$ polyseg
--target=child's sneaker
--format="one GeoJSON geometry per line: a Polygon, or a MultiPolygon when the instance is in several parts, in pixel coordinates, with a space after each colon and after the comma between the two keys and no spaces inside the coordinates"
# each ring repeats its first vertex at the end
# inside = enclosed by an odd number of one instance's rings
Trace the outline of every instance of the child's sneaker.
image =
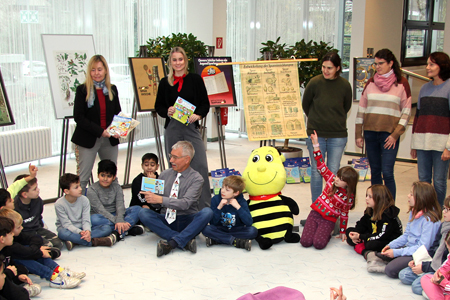
{"type": "Polygon", "coordinates": [[[144,232],[144,227],[141,225],[135,225],[131,227],[128,231],[128,235],[133,236],[142,235],[144,232]]]}
{"type": "Polygon", "coordinates": [[[246,251],[251,251],[251,240],[249,239],[242,239],[236,238],[234,241],[233,245],[237,248],[242,248],[248,250],[246,251]]]}
{"type": "Polygon", "coordinates": [[[73,242],[69,241],[65,241],[65,244],[68,251],[71,251],[72,250],[74,246],[73,242]]]}
{"type": "Polygon", "coordinates": [[[51,280],[49,284],[49,286],[53,288],[68,289],[74,288],[78,286],[81,282],[81,279],[80,279],[73,277],[69,277],[65,275],[65,273],[60,272],[55,280],[51,280]]]}
{"type": "Polygon", "coordinates": [[[73,271],[68,268],[63,268],[65,269],[61,272],[65,275],[70,278],[76,278],[81,280],[82,279],[86,276],[86,273],[82,272],[77,272],[73,271]]]}
{"type": "Polygon", "coordinates": [[[29,297],[33,297],[39,295],[41,292],[41,286],[39,284],[35,284],[29,285],[30,284],[26,284],[22,286],[28,291],[29,295],[29,297]]]}

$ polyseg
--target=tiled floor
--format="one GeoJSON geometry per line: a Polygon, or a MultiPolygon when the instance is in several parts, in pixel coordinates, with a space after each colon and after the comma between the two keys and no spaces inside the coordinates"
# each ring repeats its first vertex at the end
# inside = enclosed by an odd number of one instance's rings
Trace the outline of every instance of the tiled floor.
{"type": "MultiPolygon", "coordinates": [[[[251,252],[226,246],[213,246],[207,249],[203,235],[197,236],[198,254],[176,250],[171,254],[161,258],[156,258],[156,244],[159,238],[152,233],[146,233],[142,236],[129,237],[110,248],[101,247],[95,248],[76,247],[70,252],[63,248],[61,257],[57,260],[58,264],[88,273],[81,285],[74,290],[60,290],[49,288],[46,282],[34,276],[31,278],[43,286],[42,294],[34,299],[213,299],[235,299],[246,293],[262,291],[278,286],[285,286],[302,291],[308,300],[329,299],[329,287],[343,285],[345,293],[349,299],[419,299],[423,297],[412,294],[410,287],[380,274],[371,274],[366,271],[366,264],[363,258],[354,252],[350,246],[334,238],[324,250],[306,249],[297,244],[280,243],[263,252],[254,241],[251,252]]],[[[249,142],[246,137],[241,138],[233,134],[228,134],[225,142],[228,166],[243,171],[251,151],[259,146],[259,142],[249,142]]],[[[403,223],[407,222],[407,202],[406,197],[413,181],[417,180],[416,164],[397,162],[395,168],[397,183],[397,205],[401,210],[400,216],[403,223]]],[[[57,158],[42,160],[38,175],[42,199],[56,197],[59,162],[57,158]]],[[[300,215],[295,217],[296,225],[309,214],[310,200],[309,184],[286,185],[282,193],[296,200],[300,208],[300,215]]],[[[140,172],[140,158],[144,152],[156,152],[154,141],[147,141],[134,147],[130,181],[140,172]]],[[[362,215],[365,208],[365,191],[370,182],[360,182],[358,186],[356,209],[350,212],[350,225],[354,224],[362,215]]],[[[218,143],[208,143],[208,161],[210,170],[221,168],[218,143]]],[[[46,204],[44,210],[44,219],[50,229],[55,229],[55,214],[53,204],[46,204]]],[[[26,165],[7,167],[8,182],[12,182],[16,175],[27,172],[26,165]]],[[[123,174],[126,150],[121,149],[119,160],[119,181],[123,183],[123,174]]],[[[67,172],[75,172],[74,158],[68,161],[67,172]]],[[[125,189],[124,194],[128,204],[130,197],[130,189],[125,189]]],[[[347,163],[349,156],[343,156],[342,165],[347,163]]],[[[307,156],[306,146],[297,144],[302,148],[307,156]]]]}

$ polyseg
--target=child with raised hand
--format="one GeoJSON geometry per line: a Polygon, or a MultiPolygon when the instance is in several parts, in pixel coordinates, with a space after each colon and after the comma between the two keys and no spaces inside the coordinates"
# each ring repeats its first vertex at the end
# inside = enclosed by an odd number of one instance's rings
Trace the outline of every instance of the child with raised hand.
{"type": "MultiPolygon", "coordinates": [[[[27,183],[18,193],[14,200],[14,209],[19,213],[20,213],[24,221],[23,227],[24,227],[23,231],[35,234],[39,234],[44,239],[44,243],[48,246],[62,249],[63,243],[56,234],[44,227],[43,216],[43,210],[44,208],[43,201],[39,195],[40,194],[40,190],[38,186],[37,178],[33,178],[27,182],[27,183]]],[[[27,177],[28,176],[24,174],[16,177],[15,181],[17,181],[27,177]]]]}
{"type": "Polygon", "coordinates": [[[252,226],[253,221],[247,203],[242,194],[245,187],[245,183],[243,178],[238,175],[229,176],[224,179],[220,193],[211,199],[211,208],[213,211],[213,217],[209,225],[206,226],[202,232],[206,239],[206,246],[210,246],[216,244],[226,244],[235,246],[237,248],[243,248],[249,251],[251,250],[251,240],[257,236],[258,230],[252,226]]]}
{"type": "Polygon", "coordinates": [[[336,175],[331,172],[327,167],[321,154],[318,142],[318,137],[315,131],[311,135],[311,139],[314,149],[314,157],[317,163],[317,168],[320,173],[326,182],[325,187],[321,194],[311,206],[312,209],[306,221],[300,242],[305,247],[309,247],[312,245],[317,249],[321,249],[325,248],[329,241],[337,219],[340,217],[340,231],[339,238],[344,242],[346,237],[345,232],[348,221],[348,212],[355,207],[355,203],[356,187],[358,182],[359,176],[358,172],[350,166],[346,166],[339,169],[336,175]]]}
{"type": "Polygon", "coordinates": [[[142,190],[142,181],[143,177],[153,178],[158,179],[159,176],[157,172],[159,168],[158,159],[157,155],[151,153],[147,153],[142,156],[142,163],[141,165],[143,172],[141,173],[133,179],[131,191],[132,192],[130,204],[129,206],[140,206],[143,208],[151,209],[157,212],[159,212],[161,208],[160,205],[152,205],[147,203],[145,199],[140,193],[142,190]]]}
{"type": "Polygon", "coordinates": [[[402,224],[398,217],[400,210],[395,204],[394,200],[388,188],[384,185],[376,184],[368,188],[366,192],[366,201],[367,207],[362,218],[357,222],[355,227],[348,228],[346,232],[348,245],[354,246],[356,252],[363,255],[369,263],[375,256],[375,252],[380,252],[387,243],[399,237],[402,233],[402,224]]]}
{"type": "Polygon", "coordinates": [[[111,246],[116,242],[116,237],[112,233],[110,226],[105,224],[91,227],[90,214],[90,203],[88,198],[82,194],[82,189],[80,183],[79,176],[70,173],[66,173],[59,179],[60,187],[65,195],[56,201],[55,206],[55,210],[57,218],[56,224],[58,235],[61,240],[65,241],[66,247],[69,251],[73,248],[74,244],[89,246],[111,246]]]}
{"type": "Polygon", "coordinates": [[[35,178],[37,173],[38,169],[36,166],[29,164],[29,171],[30,175],[26,176],[20,180],[14,181],[14,183],[10,185],[7,189],[1,188],[0,189],[0,209],[4,207],[12,209],[14,209],[14,199],[21,189],[29,183],[27,182],[29,182],[35,178]]]}
{"type": "Polygon", "coordinates": [[[381,253],[377,253],[378,258],[389,262],[385,266],[378,260],[378,267],[372,269],[373,272],[387,273],[385,274],[392,278],[397,278],[400,271],[408,266],[408,264],[412,259],[412,255],[420,246],[425,245],[426,249],[429,250],[439,229],[442,213],[434,187],[430,184],[426,182],[414,182],[408,195],[408,200],[410,217],[405,232],[399,237],[391,242],[382,249],[381,253]]]}
{"type": "Polygon", "coordinates": [[[50,248],[43,245],[43,241],[41,236],[32,234],[22,233],[22,218],[20,214],[10,209],[4,208],[0,210],[0,216],[11,219],[14,223],[13,231],[9,233],[11,240],[14,238],[12,245],[4,247],[0,252],[3,256],[8,256],[15,260],[15,264],[24,266],[33,274],[35,274],[49,281],[49,287],[67,289],[74,288],[80,284],[82,278],[87,275],[83,272],[74,272],[67,268],[63,268],[51,259],[50,248]]]}
{"type": "Polygon", "coordinates": [[[429,255],[433,258],[432,261],[426,261],[416,265],[412,259],[408,264],[408,267],[400,271],[399,278],[403,284],[410,285],[414,294],[422,295],[423,289],[421,285],[421,277],[426,274],[433,274],[447,259],[449,252],[446,246],[446,237],[448,232],[450,232],[450,195],[444,201],[443,216],[443,220],[432,245],[428,251],[429,255]]]}
{"type": "MultiPolygon", "coordinates": [[[[426,274],[420,279],[423,290],[429,299],[437,300],[442,299],[442,300],[447,299],[450,295],[450,254],[445,261],[439,269],[433,274],[426,274]]],[[[445,237],[445,243],[448,250],[450,250],[450,232],[448,232],[445,237]]]]}

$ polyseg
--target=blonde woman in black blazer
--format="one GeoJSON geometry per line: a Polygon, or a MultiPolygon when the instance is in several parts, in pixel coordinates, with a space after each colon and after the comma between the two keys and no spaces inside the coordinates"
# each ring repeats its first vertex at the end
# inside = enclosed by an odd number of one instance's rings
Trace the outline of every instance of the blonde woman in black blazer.
{"type": "Polygon", "coordinates": [[[73,135],[71,141],[77,145],[78,151],[77,161],[79,169],[80,183],[84,194],[93,166],[97,153],[99,156],[100,160],[109,159],[117,165],[119,134],[112,135],[105,129],[111,124],[114,115],[119,114],[121,110],[117,88],[110,83],[110,78],[108,65],[104,57],[100,55],[95,55],[89,61],[87,70],[85,83],[77,87],[74,105],[74,118],[77,125],[73,135]]]}

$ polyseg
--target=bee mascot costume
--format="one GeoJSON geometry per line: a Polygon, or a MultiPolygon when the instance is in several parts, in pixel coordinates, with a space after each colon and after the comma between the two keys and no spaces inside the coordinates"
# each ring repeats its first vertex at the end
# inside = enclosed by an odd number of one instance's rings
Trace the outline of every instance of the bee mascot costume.
{"type": "Polygon", "coordinates": [[[272,147],[262,147],[253,151],[248,161],[243,175],[249,195],[249,207],[253,220],[253,226],[258,229],[258,235],[255,240],[259,243],[260,248],[264,250],[269,248],[274,244],[284,240],[289,243],[297,243],[301,240],[299,234],[292,232],[293,226],[293,215],[299,215],[299,208],[296,202],[292,198],[286,197],[281,195],[281,191],[285,185],[286,179],[286,173],[283,164],[285,157],[281,155],[279,151],[272,147]]]}

